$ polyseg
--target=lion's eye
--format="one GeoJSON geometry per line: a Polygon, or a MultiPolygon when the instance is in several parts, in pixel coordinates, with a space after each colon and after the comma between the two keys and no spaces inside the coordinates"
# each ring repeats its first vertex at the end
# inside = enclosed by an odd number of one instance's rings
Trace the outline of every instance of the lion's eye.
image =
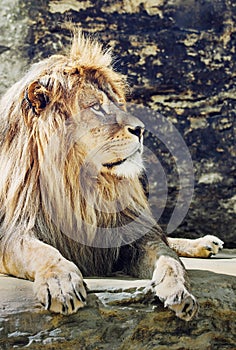
{"type": "Polygon", "coordinates": [[[101,109],[101,105],[98,103],[95,104],[90,107],[90,108],[96,111],[100,111],[101,109]]]}
{"type": "Polygon", "coordinates": [[[95,103],[89,107],[91,111],[92,110],[97,116],[103,116],[101,117],[108,116],[112,113],[110,113],[109,105],[107,104],[102,103],[104,104],[102,104],[98,102],[96,103],[95,103]]]}
{"type": "Polygon", "coordinates": [[[97,103],[93,105],[89,108],[98,116],[99,116],[103,117],[108,114],[101,104],[97,103]]]}

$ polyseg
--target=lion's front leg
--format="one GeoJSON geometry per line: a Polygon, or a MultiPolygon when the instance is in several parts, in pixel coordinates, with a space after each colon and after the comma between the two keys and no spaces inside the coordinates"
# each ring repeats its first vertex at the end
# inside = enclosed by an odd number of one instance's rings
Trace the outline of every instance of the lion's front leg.
{"type": "Polygon", "coordinates": [[[182,265],[175,259],[169,256],[165,256],[163,255],[158,258],[156,262],[151,283],[151,287],[155,292],[159,299],[164,302],[164,306],[169,308],[175,312],[176,316],[186,321],[191,320],[197,312],[198,306],[195,298],[188,290],[186,286],[186,282],[185,277],[186,273],[182,265]]]}
{"type": "Polygon", "coordinates": [[[67,314],[75,313],[77,310],[85,305],[86,293],[85,286],[81,273],[75,264],[67,260],[60,254],[58,250],[42,242],[31,236],[24,236],[12,245],[10,241],[5,244],[4,251],[4,260],[0,265],[1,272],[13,275],[19,277],[34,280],[34,291],[37,297],[47,310],[58,313],[67,314]]]}
{"type": "Polygon", "coordinates": [[[166,306],[175,312],[176,316],[186,321],[192,320],[198,309],[198,305],[196,300],[189,290],[189,285],[187,273],[183,265],[174,251],[169,247],[159,238],[155,241],[146,243],[144,247],[141,248],[144,253],[142,255],[139,259],[134,273],[137,276],[142,278],[149,277],[151,271],[151,281],[147,289],[148,291],[151,287],[152,290],[166,306]]]}

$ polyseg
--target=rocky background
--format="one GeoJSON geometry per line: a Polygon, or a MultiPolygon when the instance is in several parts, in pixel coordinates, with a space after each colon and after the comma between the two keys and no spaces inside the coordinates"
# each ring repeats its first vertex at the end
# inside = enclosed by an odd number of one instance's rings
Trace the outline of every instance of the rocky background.
{"type": "MultiPolygon", "coordinates": [[[[145,111],[143,121],[158,127],[157,113],[161,113],[180,132],[188,147],[194,164],[195,182],[194,196],[188,213],[183,222],[171,235],[197,238],[205,234],[215,234],[225,241],[227,247],[236,247],[235,235],[236,227],[235,163],[236,151],[235,145],[236,63],[236,4],[230,0],[207,0],[203,1],[187,0],[65,0],[1,0],[0,11],[0,70],[1,78],[0,95],[21,76],[31,63],[58,52],[64,51],[71,43],[71,34],[64,23],[68,21],[78,24],[87,33],[94,33],[107,46],[111,46],[117,58],[115,68],[127,76],[131,89],[129,101],[140,105],[145,111]]],[[[165,229],[175,206],[179,189],[178,171],[173,153],[150,132],[146,131],[146,145],[156,156],[165,174],[168,190],[168,203],[164,203],[158,172],[152,166],[148,178],[151,204],[154,212],[164,211],[159,221],[165,229]]]]}

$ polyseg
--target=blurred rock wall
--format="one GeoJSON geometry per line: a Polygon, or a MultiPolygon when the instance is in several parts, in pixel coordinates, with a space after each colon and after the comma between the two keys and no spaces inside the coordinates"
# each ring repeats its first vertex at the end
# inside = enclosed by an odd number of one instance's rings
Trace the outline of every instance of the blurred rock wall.
{"type": "MultiPolygon", "coordinates": [[[[82,0],[78,1],[74,0],[1,0],[0,13],[0,54],[1,94],[25,72],[30,64],[50,55],[66,50],[71,41],[71,34],[64,23],[68,21],[78,24],[87,33],[94,33],[107,46],[111,46],[116,57],[116,69],[127,75],[131,90],[129,101],[141,106],[143,121],[159,127],[157,113],[161,113],[180,133],[188,146],[193,161],[195,177],[195,185],[194,196],[188,213],[180,226],[171,234],[175,236],[198,237],[204,234],[215,234],[225,241],[228,247],[236,246],[236,205],[235,182],[236,175],[235,120],[236,88],[235,82],[236,70],[236,24],[236,4],[229,0],[207,0],[203,1],[187,0],[82,0]]],[[[151,165],[149,178],[150,203],[154,212],[163,211],[160,222],[165,229],[175,206],[179,190],[179,177],[173,153],[147,129],[146,136],[146,145],[154,154],[165,173],[168,190],[168,201],[164,203],[158,174],[151,165]]],[[[139,108],[132,108],[139,115],[139,108]]]]}

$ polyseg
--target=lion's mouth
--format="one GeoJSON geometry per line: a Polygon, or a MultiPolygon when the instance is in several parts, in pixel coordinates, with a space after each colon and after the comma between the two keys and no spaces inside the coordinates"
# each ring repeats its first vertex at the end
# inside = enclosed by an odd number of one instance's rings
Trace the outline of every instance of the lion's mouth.
{"type": "Polygon", "coordinates": [[[122,164],[129,159],[134,157],[137,153],[141,153],[141,149],[140,148],[137,150],[129,156],[125,158],[112,162],[110,162],[102,164],[105,167],[109,169],[113,168],[114,167],[118,166],[122,164]]]}
{"type": "Polygon", "coordinates": [[[118,161],[109,163],[104,163],[103,166],[108,168],[110,169],[116,166],[118,166],[125,162],[127,159],[128,158],[125,158],[118,161]]]}

